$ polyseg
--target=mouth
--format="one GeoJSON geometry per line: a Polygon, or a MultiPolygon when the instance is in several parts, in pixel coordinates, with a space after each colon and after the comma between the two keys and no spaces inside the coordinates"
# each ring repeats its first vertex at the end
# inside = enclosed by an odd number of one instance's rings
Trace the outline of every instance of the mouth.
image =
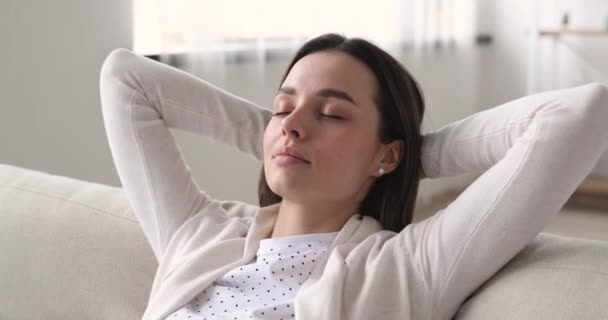
{"type": "Polygon", "coordinates": [[[282,147],[278,152],[273,155],[273,159],[278,158],[288,159],[291,158],[291,159],[300,161],[306,163],[310,163],[310,161],[306,159],[303,155],[298,152],[293,148],[289,147],[282,147]]]}
{"type": "Polygon", "coordinates": [[[282,166],[300,164],[308,164],[309,162],[305,160],[289,155],[281,154],[279,154],[272,158],[277,162],[277,164],[282,166]]]}

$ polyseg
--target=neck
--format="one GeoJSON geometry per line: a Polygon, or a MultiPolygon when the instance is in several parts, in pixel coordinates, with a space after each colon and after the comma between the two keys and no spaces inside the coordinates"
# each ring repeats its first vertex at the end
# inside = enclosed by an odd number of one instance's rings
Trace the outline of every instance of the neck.
{"type": "Polygon", "coordinates": [[[352,215],[357,213],[358,205],[353,205],[345,206],[344,204],[336,205],[329,205],[325,203],[317,204],[308,204],[296,203],[283,199],[280,206],[275,224],[270,238],[310,234],[335,232],[340,230],[352,215]]]}

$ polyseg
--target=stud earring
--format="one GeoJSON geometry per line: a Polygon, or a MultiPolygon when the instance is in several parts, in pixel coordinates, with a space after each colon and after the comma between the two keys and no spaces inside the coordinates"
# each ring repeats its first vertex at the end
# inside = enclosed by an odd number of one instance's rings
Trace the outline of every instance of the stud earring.
{"type": "Polygon", "coordinates": [[[381,175],[385,174],[384,173],[384,169],[382,168],[381,168],[378,170],[378,174],[381,175]]]}

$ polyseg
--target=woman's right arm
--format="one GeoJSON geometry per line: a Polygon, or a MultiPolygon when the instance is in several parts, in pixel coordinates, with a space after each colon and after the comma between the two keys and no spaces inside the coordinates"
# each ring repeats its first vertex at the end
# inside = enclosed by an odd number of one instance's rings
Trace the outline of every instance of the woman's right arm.
{"type": "Polygon", "coordinates": [[[168,128],[191,132],[231,146],[260,160],[263,156],[262,141],[265,127],[273,112],[227,92],[185,72],[121,48],[113,50],[104,61],[100,74],[100,91],[103,119],[111,152],[116,169],[128,199],[158,260],[175,231],[190,217],[214,200],[198,186],[168,128]]]}
{"type": "Polygon", "coordinates": [[[432,319],[451,319],[458,308],[475,289],[479,287],[529,243],[553,218],[608,148],[608,87],[598,82],[572,88],[550,91],[524,97],[477,113],[424,135],[422,153],[423,170],[429,178],[445,177],[474,172],[483,172],[457,199],[428,219],[410,225],[400,233],[399,244],[406,247],[413,264],[418,267],[432,305],[432,319]]]}

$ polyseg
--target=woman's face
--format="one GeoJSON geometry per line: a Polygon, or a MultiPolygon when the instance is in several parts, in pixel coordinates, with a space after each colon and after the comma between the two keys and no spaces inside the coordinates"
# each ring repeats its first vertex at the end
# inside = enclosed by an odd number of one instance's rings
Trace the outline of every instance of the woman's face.
{"type": "Polygon", "coordinates": [[[273,101],[273,116],[266,128],[263,141],[265,175],[266,181],[271,190],[285,199],[302,202],[323,200],[336,201],[362,201],[375,177],[378,169],[378,153],[380,145],[377,135],[378,111],[373,100],[376,84],[373,74],[364,64],[347,54],[335,51],[321,51],[304,56],[293,66],[273,101]],[[292,148],[308,161],[292,164],[282,164],[286,157],[274,157],[285,146],[292,148]]]}

